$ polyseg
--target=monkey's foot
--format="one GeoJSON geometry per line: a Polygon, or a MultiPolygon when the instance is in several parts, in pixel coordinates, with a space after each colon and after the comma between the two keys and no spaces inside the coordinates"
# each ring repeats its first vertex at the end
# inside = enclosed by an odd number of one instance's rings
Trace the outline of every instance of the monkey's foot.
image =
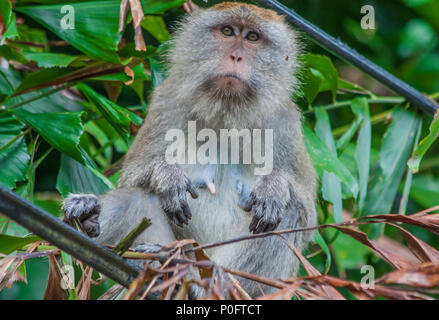
{"type": "Polygon", "coordinates": [[[65,220],[70,221],[70,222],[76,219],[81,225],[83,229],[89,237],[97,237],[100,233],[100,226],[98,221],[98,217],[101,209],[101,206],[99,200],[95,195],[91,194],[71,194],[64,200],[62,208],[64,212],[65,220]]]}

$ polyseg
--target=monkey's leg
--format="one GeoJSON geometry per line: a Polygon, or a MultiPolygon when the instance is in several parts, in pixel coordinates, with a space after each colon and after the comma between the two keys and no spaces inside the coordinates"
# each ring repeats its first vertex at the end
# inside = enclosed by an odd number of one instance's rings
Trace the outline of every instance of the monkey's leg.
{"type": "MultiPolygon", "coordinates": [[[[209,257],[219,265],[232,269],[246,272],[264,277],[286,279],[292,277],[297,273],[299,266],[299,262],[292,251],[280,237],[276,236],[270,236],[265,238],[249,240],[219,247],[209,252],[209,257]]],[[[244,289],[254,298],[260,296],[264,293],[266,295],[273,293],[278,289],[249,280],[244,278],[236,277],[244,289]]],[[[303,222],[298,215],[302,214],[296,210],[287,213],[289,214],[280,222],[278,230],[298,228],[303,226],[303,222]]],[[[304,239],[304,235],[300,233],[284,234],[283,236],[293,248],[294,247],[299,251],[303,250],[305,244],[304,239]]],[[[248,226],[243,226],[240,235],[248,234],[248,226]]],[[[204,293],[199,287],[193,296],[197,297],[204,293]]]]}
{"type": "Polygon", "coordinates": [[[78,218],[88,235],[96,238],[97,242],[114,245],[118,243],[141,222],[142,218],[146,217],[152,220],[152,225],[140,235],[133,244],[133,247],[147,243],[165,245],[174,241],[175,237],[163,212],[160,207],[157,196],[145,192],[139,188],[122,188],[111,191],[103,196],[98,197],[92,194],[74,194],[70,195],[64,200],[63,207],[66,219],[78,218]]]}

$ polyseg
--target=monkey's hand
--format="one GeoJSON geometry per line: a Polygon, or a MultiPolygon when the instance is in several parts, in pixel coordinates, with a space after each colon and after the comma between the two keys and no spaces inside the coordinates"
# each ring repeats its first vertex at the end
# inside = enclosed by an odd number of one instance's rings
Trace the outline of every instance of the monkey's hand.
{"type": "Polygon", "coordinates": [[[64,198],[62,209],[64,212],[65,219],[67,222],[71,222],[76,219],[80,223],[82,228],[89,237],[97,237],[100,233],[100,226],[98,221],[98,217],[101,209],[101,206],[99,200],[95,195],[91,194],[70,194],[65,200],[64,198]]]}
{"type": "Polygon", "coordinates": [[[169,164],[162,162],[161,164],[155,167],[150,179],[150,185],[159,198],[160,203],[162,208],[172,222],[181,227],[185,224],[187,224],[192,215],[188,204],[186,192],[189,192],[193,199],[198,198],[198,192],[191,181],[184,172],[182,168],[177,164],[169,164]]]}
{"type": "Polygon", "coordinates": [[[252,191],[248,195],[242,194],[246,197],[241,200],[242,208],[246,211],[253,211],[254,215],[249,227],[249,231],[255,233],[260,233],[274,230],[279,224],[283,217],[285,211],[290,200],[290,190],[288,180],[279,173],[273,172],[272,174],[265,176],[261,176],[254,186],[252,191]]]}

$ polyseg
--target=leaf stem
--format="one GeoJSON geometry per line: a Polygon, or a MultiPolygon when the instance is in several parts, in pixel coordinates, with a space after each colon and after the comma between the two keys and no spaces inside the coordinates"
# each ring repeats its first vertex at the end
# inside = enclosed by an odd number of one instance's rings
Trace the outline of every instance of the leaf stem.
{"type": "MultiPolygon", "coordinates": [[[[377,97],[375,98],[371,98],[367,99],[368,103],[371,104],[399,104],[405,102],[405,98],[401,97],[377,97]]],[[[321,107],[327,110],[332,110],[343,107],[347,107],[351,105],[351,100],[345,100],[347,101],[343,101],[332,104],[320,106],[317,107],[321,107]]],[[[316,107],[315,106],[312,110],[306,111],[305,110],[304,115],[312,113],[316,107]]]]}
{"type": "Polygon", "coordinates": [[[11,110],[29,103],[33,102],[37,100],[53,94],[60,91],[68,88],[75,84],[72,81],[71,83],[67,83],[61,86],[45,92],[41,94],[21,102],[15,104],[6,108],[6,110],[11,110]]]}
{"type": "Polygon", "coordinates": [[[29,128],[24,131],[23,131],[19,134],[6,143],[0,147],[0,153],[2,152],[16,141],[22,136],[26,134],[31,131],[32,128],[30,126],[29,128]]]}
{"type": "MultiPolygon", "coordinates": [[[[377,114],[372,117],[371,118],[371,124],[373,125],[379,123],[383,121],[391,114],[393,110],[388,110],[381,113],[377,114]]],[[[332,131],[334,136],[336,137],[341,135],[349,129],[350,125],[346,125],[335,129],[332,131]]]]}

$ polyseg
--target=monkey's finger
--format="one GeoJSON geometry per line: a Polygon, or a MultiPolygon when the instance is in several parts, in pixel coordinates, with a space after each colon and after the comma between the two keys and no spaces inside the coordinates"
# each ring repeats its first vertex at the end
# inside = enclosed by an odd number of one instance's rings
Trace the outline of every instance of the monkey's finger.
{"type": "Polygon", "coordinates": [[[211,194],[214,195],[216,194],[216,189],[214,183],[210,182],[208,182],[207,185],[207,187],[211,194]]]}
{"type": "Polygon", "coordinates": [[[255,233],[261,233],[266,231],[268,227],[268,222],[263,218],[261,219],[260,219],[255,228],[255,233]]]}
{"type": "Polygon", "coordinates": [[[252,192],[247,199],[245,201],[243,206],[243,210],[248,212],[251,211],[252,208],[255,202],[256,198],[252,192]]]}
{"type": "Polygon", "coordinates": [[[261,220],[261,217],[257,215],[255,215],[252,220],[249,227],[249,231],[254,233],[258,233],[256,231],[261,220]]]}
{"type": "Polygon", "coordinates": [[[182,201],[181,204],[181,208],[182,206],[183,213],[187,219],[191,219],[192,217],[191,211],[187,202],[186,201],[182,201]]]}
{"type": "Polygon", "coordinates": [[[187,225],[188,221],[186,217],[184,216],[183,211],[184,210],[180,209],[173,213],[175,217],[177,221],[176,221],[178,226],[183,227],[186,223],[187,225]]]}
{"type": "Polygon", "coordinates": [[[96,214],[91,217],[83,222],[82,221],[82,226],[85,231],[89,237],[93,238],[99,236],[100,232],[100,225],[98,221],[98,215],[96,214]]]}
{"type": "Polygon", "coordinates": [[[194,199],[197,199],[199,195],[198,192],[190,181],[188,181],[187,184],[187,191],[192,195],[190,196],[194,199]]]}
{"type": "Polygon", "coordinates": [[[256,217],[254,217],[250,225],[249,231],[255,234],[260,233],[264,230],[265,225],[263,221],[260,219],[256,217]]]}

